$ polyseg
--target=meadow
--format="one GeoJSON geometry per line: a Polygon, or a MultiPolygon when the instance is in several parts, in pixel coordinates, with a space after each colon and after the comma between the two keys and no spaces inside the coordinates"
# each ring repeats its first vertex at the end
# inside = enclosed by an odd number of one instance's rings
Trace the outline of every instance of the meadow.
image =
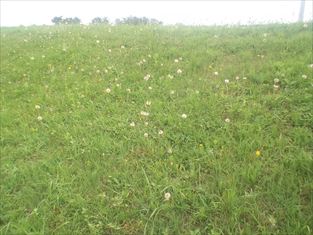
{"type": "Polygon", "coordinates": [[[220,26],[200,27],[178,26],[80,25],[40,26],[1,28],[1,165],[0,234],[126,234],[188,234],[192,235],[207,234],[215,235],[238,234],[313,234],[313,90],[312,23],[306,24],[280,24],[245,26],[220,26]]]}

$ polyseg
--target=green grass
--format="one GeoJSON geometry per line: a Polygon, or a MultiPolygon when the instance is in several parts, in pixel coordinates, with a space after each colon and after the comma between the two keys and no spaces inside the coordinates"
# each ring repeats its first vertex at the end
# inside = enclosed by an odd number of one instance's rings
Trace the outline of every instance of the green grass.
{"type": "Polygon", "coordinates": [[[54,26],[1,28],[1,185],[0,234],[225,234],[313,234],[313,108],[312,47],[312,23],[306,28],[299,24],[236,27],[104,26],[54,26]],[[279,78],[278,89],[273,88],[275,78],[279,78]],[[165,201],[164,194],[171,193],[170,199],[165,201]],[[141,116],[141,111],[149,112],[149,116],[141,116]],[[152,75],[148,81],[143,80],[147,74],[152,75]],[[146,63],[137,64],[145,58],[146,63]],[[258,149],[262,155],[255,156],[258,149]]]}

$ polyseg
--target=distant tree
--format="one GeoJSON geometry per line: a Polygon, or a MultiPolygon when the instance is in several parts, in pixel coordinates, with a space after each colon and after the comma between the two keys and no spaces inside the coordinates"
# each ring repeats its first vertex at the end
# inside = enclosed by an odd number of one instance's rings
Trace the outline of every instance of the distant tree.
{"type": "Polygon", "coordinates": [[[139,17],[129,16],[129,17],[121,19],[116,19],[115,23],[117,24],[121,24],[138,25],[149,25],[147,24],[153,25],[157,25],[162,24],[162,22],[155,19],[150,19],[146,17],[139,17]]]}
{"type": "Polygon", "coordinates": [[[116,19],[115,22],[115,24],[120,25],[118,24],[122,24],[122,20],[120,19],[116,19]]]}
{"type": "Polygon", "coordinates": [[[80,24],[81,20],[77,17],[71,18],[67,18],[63,19],[62,16],[60,17],[54,17],[52,20],[53,23],[56,24],[80,24]]]}
{"type": "Polygon", "coordinates": [[[101,18],[99,17],[95,17],[94,20],[93,18],[91,23],[94,24],[100,24],[101,22],[101,18]]]}
{"type": "Polygon", "coordinates": [[[150,24],[157,25],[162,25],[163,23],[163,22],[153,18],[151,19],[150,20],[150,24]]]}
{"type": "Polygon", "coordinates": [[[81,22],[81,21],[78,17],[74,17],[74,19],[73,17],[71,23],[74,24],[80,24],[81,22]]]}
{"type": "Polygon", "coordinates": [[[92,24],[108,24],[109,22],[110,21],[106,18],[108,17],[99,18],[101,17],[97,17],[92,20],[92,24]]]}
{"type": "Polygon", "coordinates": [[[51,19],[52,23],[57,24],[61,24],[63,19],[62,20],[62,16],[58,17],[54,17],[52,20],[51,19]]]}

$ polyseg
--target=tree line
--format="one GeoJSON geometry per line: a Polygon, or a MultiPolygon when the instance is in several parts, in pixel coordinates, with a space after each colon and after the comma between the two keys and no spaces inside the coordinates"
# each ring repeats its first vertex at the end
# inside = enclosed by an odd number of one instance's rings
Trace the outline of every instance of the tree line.
{"type": "Polygon", "coordinates": [[[81,22],[81,21],[78,17],[70,18],[64,18],[61,16],[59,17],[55,17],[51,20],[52,22],[53,23],[57,25],[62,24],[80,24],[81,22]]]}
{"type": "MultiPolygon", "coordinates": [[[[116,25],[126,24],[131,25],[160,25],[164,23],[154,18],[153,18],[128,16],[130,17],[128,17],[120,19],[116,19],[115,22],[116,25]]],[[[66,24],[80,24],[81,20],[77,17],[71,18],[64,18],[61,16],[56,16],[51,20],[55,25],[66,24]]],[[[91,24],[109,24],[111,23],[108,19],[107,17],[94,17],[96,18],[92,19],[91,24]]]]}

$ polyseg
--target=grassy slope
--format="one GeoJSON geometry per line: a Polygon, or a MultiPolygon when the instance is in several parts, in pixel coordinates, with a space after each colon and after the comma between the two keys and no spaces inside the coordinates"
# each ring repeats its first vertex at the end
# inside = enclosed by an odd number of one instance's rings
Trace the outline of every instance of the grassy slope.
{"type": "Polygon", "coordinates": [[[292,234],[310,234],[313,230],[313,167],[312,152],[313,100],[312,69],[307,66],[312,63],[312,25],[305,29],[300,25],[271,25],[247,27],[172,27],[90,26],[1,28],[1,210],[0,224],[1,234],[135,234],[292,234]],[[280,78],[280,90],[273,91],[274,78],[280,78]],[[164,201],[164,192],[171,192],[170,201],[164,201]],[[140,116],[141,111],[150,112],[148,117],[140,116]],[[146,74],[152,74],[149,81],[142,79],[146,74]],[[141,66],[136,64],[143,59],[148,61],[141,66]],[[261,156],[257,157],[254,152],[261,149],[261,156]],[[186,120],[181,117],[182,113],[188,114],[186,120]],[[176,74],[177,69],[181,69],[183,74],[176,74]],[[224,79],[230,79],[230,84],[225,84],[224,79]],[[144,105],[146,101],[151,101],[151,106],[144,105]],[[109,94],[104,91],[108,88],[112,89],[109,94]],[[181,56],[181,62],[173,62],[181,56]],[[42,122],[36,119],[42,115],[42,122]],[[129,125],[135,121],[135,128],[129,125]],[[163,136],[157,133],[163,129],[163,136]],[[301,77],[306,73],[307,79],[301,77]]]}

